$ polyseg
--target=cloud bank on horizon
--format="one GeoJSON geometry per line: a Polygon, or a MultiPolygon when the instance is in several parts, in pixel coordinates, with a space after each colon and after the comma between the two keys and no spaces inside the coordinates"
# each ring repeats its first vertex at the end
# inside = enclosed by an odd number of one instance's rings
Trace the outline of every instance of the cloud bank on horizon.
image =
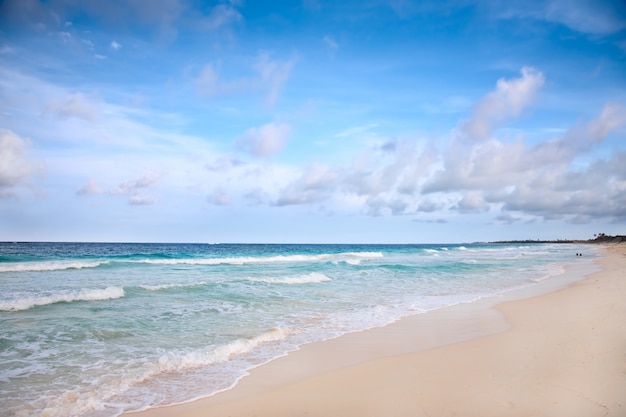
{"type": "Polygon", "coordinates": [[[0,240],[180,241],[201,242],[456,242],[472,240],[589,237],[598,232],[626,233],[626,4],[616,1],[447,1],[373,0],[364,2],[286,1],[265,2],[167,0],[136,2],[6,0],[0,4],[0,240]]]}

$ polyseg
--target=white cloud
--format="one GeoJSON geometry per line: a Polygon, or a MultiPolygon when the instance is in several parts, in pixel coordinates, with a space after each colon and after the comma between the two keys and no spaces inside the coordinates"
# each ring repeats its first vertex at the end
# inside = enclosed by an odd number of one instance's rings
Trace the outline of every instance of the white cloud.
{"type": "Polygon", "coordinates": [[[254,72],[248,76],[229,79],[224,77],[221,70],[222,62],[205,64],[193,81],[198,93],[208,98],[212,98],[217,96],[248,92],[255,92],[262,91],[265,95],[265,104],[270,107],[275,105],[285,85],[296,62],[295,58],[284,61],[273,60],[268,52],[260,51],[250,69],[254,72]]]}
{"type": "Polygon", "coordinates": [[[134,195],[130,197],[128,201],[130,205],[150,205],[154,204],[156,200],[152,196],[138,195],[134,195]]]}
{"type": "MultiPolygon", "coordinates": [[[[454,208],[462,212],[481,212],[493,207],[502,209],[502,215],[508,215],[516,219],[522,216],[535,216],[544,220],[561,219],[572,221],[601,218],[626,218],[626,164],[623,164],[624,153],[614,153],[608,161],[596,160],[585,168],[576,167],[575,163],[581,157],[594,159],[591,152],[611,135],[623,130],[626,125],[626,108],[619,103],[607,103],[597,117],[585,123],[577,124],[560,136],[529,146],[521,139],[513,142],[503,142],[493,138],[489,141],[469,144],[461,141],[452,141],[444,156],[444,165],[427,182],[422,191],[427,192],[450,193],[463,190],[463,197],[454,208]]],[[[507,217],[500,217],[501,221],[507,222],[507,217]]]]}
{"type": "Polygon", "coordinates": [[[160,180],[160,176],[152,172],[148,172],[138,178],[121,182],[118,186],[108,189],[104,189],[94,180],[90,180],[76,192],[76,195],[82,196],[108,195],[113,196],[128,196],[128,203],[132,205],[150,205],[155,203],[155,198],[144,193],[149,189],[153,188],[160,180]]]}
{"type": "Polygon", "coordinates": [[[494,0],[488,3],[495,10],[498,17],[506,19],[517,18],[526,18],[540,20],[562,24],[576,31],[596,35],[609,35],[619,31],[626,27],[626,6],[621,1],[575,0],[550,0],[546,1],[514,0],[503,2],[494,0]]]}
{"type": "Polygon", "coordinates": [[[577,156],[590,150],[596,145],[600,143],[606,139],[608,135],[620,129],[626,125],[626,109],[623,105],[613,102],[605,105],[598,117],[586,123],[576,125],[567,131],[563,136],[542,142],[532,148],[528,151],[528,155],[520,160],[521,165],[536,167],[542,165],[570,162],[577,156]]]}
{"type": "Polygon", "coordinates": [[[419,149],[412,140],[400,140],[374,144],[368,149],[362,152],[354,159],[353,163],[346,166],[333,166],[316,162],[300,172],[290,183],[280,190],[279,196],[274,203],[279,206],[329,203],[335,209],[342,207],[349,211],[356,210],[368,215],[377,216],[388,214],[395,215],[404,215],[418,210],[418,205],[422,204],[423,211],[429,211],[419,194],[419,188],[435,160],[435,154],[432,148],[419,149]]]}
{"type": "Polygon", "coordinates": [[[117,187],[111,190],[110,193],[114,195],[134,195],[138,193],[143,189],[149,188],[155,185],[160,177],[154,173],[146,173],[137,179],[133,180],[128,180],[123,182],[117,187]]]}
{"type": "Polygon", "coordinates": [[[104,192],[97,182],[93,180],[89,180],[82,188],[78,190],[76,194],[79,195],[99,195],[103,193],[104,192]]]}
{"type": "Polygon", "coordinates": [[[233,7],[227,4],[219,4],[212,8],[208,16],[199,19],[199,28],[210,30],[215,30],[221,27],[229,25],[236,22],[240,22],[243,18],[241,14],[233,7]]]}
{"type": "Polygon", "coordinates": [[[302,172],[301,176],[284,188],[281,193],[275,204],[279,206],[309,204],[323,201],[329,198],[336,190],[342,178],[341,172],[329,166],[318,163],[314,163],[302,172]]]}
{"type": "Polygon", "coordinates": [[[115,40],[110,43],[110,48],[114,50],[119,50],[123,46],[115,40]]]}
{"type": "Polygon", "coordinates": [[[280,152],[286,143],[287,137],[291,129],[288,124],[272,122],[264,125],[258,128],[254,127],[247,130],[237,142],[237,146],[255,156],[260,157],[270,157],[280,152]]]}
{"type": "Polygon", "coordinates": [[[65,119],[70,118],[76,118],[92,123],[97,121],[98,117],[95,109],[93,103],[86,99],[84,95],[80,93],[75,93],[65,99],[48,103],[43,110],[43,115],[48,116],[52,115],[53,116],[65,119]]]}
{"type": "Polygon", "coordinates": [[[434,192],[464,190],[491,190],[529,182],[547,170],[567,167],[575,158],[588,152],[596,145],[602,142],[609,135],[626,125],[626,109],[618,103],[609,103],[603,109],[598,117],[584,124],[577,125],[565,132],[563,136],[550,139],[528,147],[521,138],[513,142],[506,142],[495,139],[477,143],[467,143],[453,139],[444,156],[444,166],[430,178],[424,188],[424,192],[434,192]]]}
{"type": "Polygon", "coordinates": [[[607,35],[621,30],[626,27],[626,21],[625,16],[626,8],[623,3],[619,2],[586,0],[573,1],[569,0],[552,0],[547,3],[546,8],[543,12],[543,17],[546,20],[561,23],[575,30],[585,33],[607,35]]]}
{"type": "Polygon", "coordinates": [[[463,194],[462,198],[458,202],[456,209],[463,213],[474,213],[483,212],[488,209],[488,205],[486,201],[485,201],[481,192],[471,191],[463,194]]]}
{"type": "Polygon", "coordinates": [[[212,204],[220,206],[226,206],[230,204],[231,200],[229,193],[224,190],[223,188],[219,188],[215,190],[213,194],[209,196],[209,200],[212,204]]]}
{"type": "Polygon", "coordinates": [[[609,160],[598,160],[590,165],[584,171],[574,171],[567,169],[554,169],[537,175],[530,181],[517,185],[509,192],[498,196],[491,200],[503,204],[503,208],[508,211],[524,213],[542,217],[547,219],[557,217],[570,216],[579,220],[585,217],[589,219],[610,218],[626,220],[626,166],[623,162],[626,157],[626,152],[616,152],[609,160]]]}
{"type": "Polygon", "coordinates": [[[275,104],[283,88],[287,81],[296,62],[295,58],[285,61],[280,61],[272,60],[270,52],[261,51],[254,66],[261,76],[261,84],[267,91],[266,100],[266,104],[271,107],[275,104]]]}
{"type": "Polygon", "coordinates": [[[490,136],[493,129],[510,117],[517,117],[530,103],[534,97],[536,92],[544,83],[544,78],[543,74],[530,67],[522,67],[521,72],[521,77],[512,80],[498,79],[495,91],[487,95],[476,104],[471,118],[461,124],[461,132],[473,139],[484,139],[490,136]]]}
{"type": "Polygon", "coordinates": [[[23,182],[33,173],[33,166],[27,153],[28,142],[10,130],[0,129],[0,196],[9,195],[9,190],[23,182]]]}

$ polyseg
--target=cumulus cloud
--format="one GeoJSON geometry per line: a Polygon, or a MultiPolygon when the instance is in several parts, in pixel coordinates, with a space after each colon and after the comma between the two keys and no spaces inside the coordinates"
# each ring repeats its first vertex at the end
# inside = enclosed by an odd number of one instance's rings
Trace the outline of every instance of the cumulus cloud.
{"type": "Polygon", "coordinates": [[[439,192],[463,190],[492,190],[528,182],[555,169],[562,169],[572,162],[575,158],[588,152],[596,145],[602,142],[609,135],[626,125],[626,109],[618,103],[609,103],[603,109],[598,117],[586,123],[575,125],[562,136],[549,139],[532,146],[527,146],[521,138],[513,142],[505,142],[494,139],[484,142],[469,144],[454,140],[444,155],[444,166],[429,179],[423,190],[427,192],[439,192]]]}
{"type": "Polygon", "coordinates": [[[254,156],[259,157],[269,157],[274,155],[282,150],[286,143],[288,135],[291,129],[289,125],[282,123],[271,122],[260,127],[254,127],[247,130],[237,142],[238,148],[248,152],[254,156]]]}
{"type": "Polygon", "coordinates": [[[10,189],[17,186],[25,181],[33,172],[33,167],[27,153],[28,142],[10,130],[0,129],[0,197],[10,195],[10,189]]]}
{"type": "Polygon", "coordinates": [[[626,219],[626,168],[623,163],[626,157],[626,152],[617,152],[609,160],[597,160],[581,171],[574,171],[570,169],[555,169],[536,176],[530,181],[517,185],[509,192],[499,196],[496,201],[503,204],[504,210],[535,215],[546,219],[566,216],[577,217],[579,222],[584,217],[591,219],[596,218],[607,218],[626,219]]]}
{"type": "Polygon", "coordinates": [[[421,212],[430,213],[442,210],[445,206],[440,202],[432,200],[433,199],[426,198],[421,201],[418,205],[416,210],[417,212],[421,212]]]}
{"type": "Polygon", "coordinates": [[[281,191],[281,193],[275,204],[280,206],[310,204],[323,201],[329,198],[335,192],[337,187],[342,179],[342,173],[338,170],[327,165],[317,163],[313,163],[296,179],[281,191]]]}
{"type": "Polygon", "coordinates": [[[472,139],[484,139],[489,137],[494,129],[508,118],[519,116],[524,109],[528,106],[534,97],[536,92],[544,83],[544,78],[543,74],[530,67],[522,67],[521,72],[521,77],[510,80],[498,79],[495,90],[487,95],[476,104],[470,119],[461,124],[460,131],[472,139]]]}
{"type": "Polygon", "coordinates": [[[455,209],[463,213],[477,213],[486,211],[488,208],[488,204],[484,199],[482,193],[473,191],[469,192],[466,192],[458,202],[455,209]]]}
{"type": "MultiPolygon", "coordinates": [[[[358,152],[350,163],[333,165],[316,162],[302,169],[279,187],[273,198],[266,198],[266,193],[256,190],[255,202],[279,206],[306,205],[337,209],[339,201],[349,201],[348,209],[372,216],[395,215],[414,215],[422,219],[440,219],[448,213],[481,214],[492,213],[496,222],[507,224],[518,222],[561,220],[576,223],[605,219],[616,221],[626,221],[626,152],[603,148],[602,158],[593,153],[608,142],[620,138],[626,124],[626,109],[622,103],[609,102],[599,109],[596,117],[586,121],[573,123],[569,129],[550,130],[547,137],[529,142],[521,132],[515,137],[500,138],[498,129],[510,119],[521,116],[532,104],[545,79],[541,72],[529,67],[523,67],[519,77],[498,80],[494,89],[477,102],[470,117],[460,123],[441,152],[421,144],[419,140],[371,139],[367,148],[358,152]]],[[[250,130],[244,143],[248,151],[259,156],[272,153],[261,150],[280,148],[271,139],[265,148],[260,128],[250,130]]],[[[338,137],[365,135],[375,124],[365,124],[339,133],[338,137]]]]}
{"type": "Polygon", "coordinates": [[[360,207],[361,211],[367,215],[378,216],[386,214],[401,215],[416,211],[420,200],[418,189],[425,176],[429,171],[435,159],[435,154],[432,148],[418,149],[413,141],[404,140],[398,141],[393,140],[374,145],[354,159],[353,163],[346,166],[333,166],[315,162],[305,169],[286,186],[282,188],[275,202],[278,206],[313,204],[328,201],[350,201],[349,207],[360,207]]]}

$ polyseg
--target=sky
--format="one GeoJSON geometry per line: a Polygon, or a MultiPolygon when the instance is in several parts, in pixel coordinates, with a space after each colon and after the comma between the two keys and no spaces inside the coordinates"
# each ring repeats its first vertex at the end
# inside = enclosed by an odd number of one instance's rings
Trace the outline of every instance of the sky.
{"type": "Polygon", "coordinates": [[[385,0],[342,1],[308,0],[275,1],[125,0],[0,0],[0,241],[67,241],[253,243],[452,243],[521,239],[590,239],[595,233],[626,234],[626,4],[622,1],[587,0],[437,1],[385,0]]]}

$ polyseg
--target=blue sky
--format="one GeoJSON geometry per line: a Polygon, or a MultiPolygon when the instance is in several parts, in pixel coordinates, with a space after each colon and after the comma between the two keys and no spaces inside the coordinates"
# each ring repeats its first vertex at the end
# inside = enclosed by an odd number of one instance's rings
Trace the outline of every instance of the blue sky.
{"type": "Polygon", "coordinates": [[[626,6],[622,1],[549,0],[545,1],[430,1],[386,0],[330,2],[320,0],[286,1],[225,1],[165,0],[141,1],[5,0],[0,3],[0,240],[68,241],[437,243],[513,239],[592,238],[594,233],[626,234],[626,6]]]}

